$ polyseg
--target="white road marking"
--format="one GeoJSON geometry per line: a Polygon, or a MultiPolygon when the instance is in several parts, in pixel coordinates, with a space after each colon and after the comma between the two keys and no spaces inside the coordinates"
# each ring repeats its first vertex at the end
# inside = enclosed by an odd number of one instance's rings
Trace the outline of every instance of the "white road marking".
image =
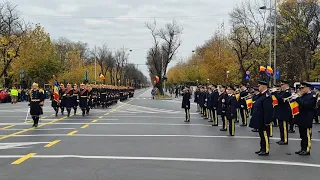
{"type": "MultiPolygon", "coordinates": [[[[177,137],[196,138],[217,138],[236,139],[258,139],[261,137],[255,136],[232,136],[234,137],[228,136],[218,136],[198,135],[143,135],[139,134],[135,135],[117,134],[74,134],[73,137],[77,137],[75,136],[82,137],[177,137]]],[[[47,137],[56,136],[63,137],[68,136],[65,134],[33,134],[29,135],[16,135],[12,137],[47,137]]],[[[297,138],[290,138],[290,140],[295,141],[301,141],[301,139],[297,138]]],[[[269,139],[275,140],[279,140],[281,138],[279,137],[273,137],[269,139]]],[[[320,139],[312,139],[313,142],[320,142],[320,139]]]]}
{"type": "MultiPolygon", "coordinates": [[[[46,129],[33,129],[33,131],[47,131],[62,130],[69,130],[78,129],[76,128],[50,128],[46,129]]],[[[6,129],[3,131],[13,131],[22,130],[26,130],[24,129],[6,129]]]]}
{"type": "MultiPolygon", "coordinates": [[[[65,119],[62,121],[92,121],[92,119],[65,119]]],[[[100,119],[98,120],[105,121],[118,121],[118,119],[100,119]]],[[[39,121],[50,121],[55,120],[57,119],[42,119],[39,121]]],[[[27,121],[32,121],[32,119],[31,119],[27,121]]]]}
{"type": "MultiPolygon", "coordinates": [[[[55,159],[62,158],[60,159],[68,158],[89,159],[98,159],[103,160],[101,159],[120,160],[134,160],[155,161],[168,161],[189,162],[197,162],[218,163],[231,163],[233,164],[235,163],[260,164],[277,165],[294,166],[309,167],[320,168],[320,164],[316,164],[299,162],[289,161],[267,160],[262,160],[254,159],[250,160],[242,159],[213,159],[191,158],[183,158],[161,157],[143,157],[121,156],[93,156],[73,155],[36,155],[31,158],[47,159],[52,158],[50,159],[55,159]]],[[[0,158],[8,158],[17,157],[14,155],[9,155],[5,156],[0,156],[0,158]]],[[[23,156],[18,156],[21,157],[23,156]]]]}
{"type": "Polygon", "coordinates": [[[25,146],[27,146],[39,144],[46,144],[51,142],[16,142],[14,143],[0,143],[0,150],[3,149],[10,149],[25,148],[29,148],[25,146]]]}

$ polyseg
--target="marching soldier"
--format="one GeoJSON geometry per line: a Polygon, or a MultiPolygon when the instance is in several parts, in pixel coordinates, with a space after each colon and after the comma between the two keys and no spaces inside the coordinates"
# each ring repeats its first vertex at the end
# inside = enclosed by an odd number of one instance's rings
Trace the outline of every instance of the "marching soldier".
{"type": "Polygon", "coordinates": [[[298,124],[301,141],[301,150],[294,153],[301,155],[302,156],[306,156],[310,155],[311,143],[311,139],[312,125],[314,114],[314,110],[316,106],[316,96],[312,94],[311,89],[311,84],[305,82],[301,82],[301,89],[297,96],[292,97],[299,105],[299,114],[295,117],[296,119],[297,126],[298,124]]]}
{"type": "Polygon", "coordinates": [[[88,104],[86,110],[86,115],[89,115],[90,109],[91,109],[93,105],[92,100],[93,100],[92,97],[93,90],[92,92],[92,87],[90,84],[87,86],[88,96],[88,104]]]}
{"type": "MultiPolygon", "coordinates": [[[[60,101],[59,99],[55,99],[54,97],[54,93],[52,93],[51,94],[51,105],[53,108],[55,112],[55,116],[57,117],[59,109],[60,101]]],[[[52,91],[54,92],[54,90],[52,91]]]]}
{"type": "Polygon", "coordinates": [[[186,117],[185,123],[186,122],[190,122],[190,103],[191,95],[188,87],[186,87],[183,92],[182,104],[182,108],[185,109],[186,117]]]}
{"type": "Polygon", "coordinates": [[[103,109],[106,107],[106,89],[104,85],[102,85],[100,91],[100,103],[103,109]]]}
{"type": "Polygon", "coordinates": [[[219,97],[218,104],[218,112],[221,116],[223,124],[222,129],[221,127],[220,131],[227,131],[227,125],[226,108],[226,100],[228,96],[226,92],[226,88],[225,86],[221,86],[220,91],[221,93],[219,97]]]}
{"type": "Polygon", "coordinates": [[[73,95],[72,100],[73,98],[73,104],[74,114],[75,116],[77,112],[78,102],[79,90],[77,84],[74,84],[73,95]]]}
{"type": "Polygon", "coordinates": [[[73,91],[72,86],[71,88],[71,84],[68,83],[67,86],[67,90],[66,90],[64,95],[65,97],[65,106],[67,110],[67,114],[68,118],[70,116],[71,108],[75,107],[74,106],[73,91]]]}
{"type": "Polygon", "coordinates": [[[38,125],[40,117],[43,113],[42,107],[44,104],[44,100],[43,95],[39,90],[38,84],[37,83],[33,83],[31,92],[30,93],[29,105],[30,107],[30,115],[31,115],[34,122],[33,127],[38,127],[38,125]]]}
{"type": "Polygon", "coordinates": [[[82,116],[85,116],[88,105],[88,96],[89,94],[86,88],[85,89],[85,84],[80,84],[79,99],[79,107],[81,108],[82,112],[82,116]]]}
{"type": "Polygon", "coordinates": [[[61,83],[60,85],[59,94],[60,100],[60,104],[61,114],[64,115],[65,100],[65,96],[64,95],[66,90],[64,86],[65,85],[61,83]]]}
{"type": "Polygon", "coordinates": [[[249,127],[260,130],[259,131],[260,141],[260,150],[256,152],[254,152],[260,156],[268,156],[269,154],[269,136],[270,124],[272,116],[273,109],[272,104],[272,100],[271,95],[268,90],[267,82],[263,81],[259,81],[259,89],[260,93],[259,98],[255,101],[253,111],[252,117],[250,122],[249,127]]]}
{"type": "Polygon", "coordinates": [[[233,87],[228,87],[227,91],[226,106],[226,116],[229,123],[229,134],[230,136],[234,136],[235,134],[235,116],[237,112],[237,101],[234,92],[235,88],[233,87]]]}
{"type": "Polygon", "coordinates": [[[290,89],[289,88],[288,81],[283,80],[282,82],[281,80],[281,90],[279,93],[275,93],[275,97],[277,98],[278,102],[277,110],[276,113],[276,117],[278,120],[279,124],[280,134],[281,140],[277,142],[277,144],[282,145],[287,145],[288,143],[288,123],[290,123],[292,119],[291,107],[290,106],[289,102],[291,95],[290,89]]]}

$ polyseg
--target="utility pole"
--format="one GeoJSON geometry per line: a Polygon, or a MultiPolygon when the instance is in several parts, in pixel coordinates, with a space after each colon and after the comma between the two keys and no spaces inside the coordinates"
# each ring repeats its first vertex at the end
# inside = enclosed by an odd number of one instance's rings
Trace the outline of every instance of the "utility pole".
{"type": "Polygon", "coordinates": [[[97,76],[97,64],[96,60],[97,62],[96,55],[96,47],[95,45],[94,53],[95,67],[95,84],[96,86],[97,76]]]}
{"type": "Polygon", "coordinates": [[[274,29],[274,71],[273,76],[274,80],[274,84],[276,84],[276,72],[275,74],[276,68],[276,63],[277,47],[277,0],[275,0],[275,6],[274,11],[275,9],[274,29]]]}

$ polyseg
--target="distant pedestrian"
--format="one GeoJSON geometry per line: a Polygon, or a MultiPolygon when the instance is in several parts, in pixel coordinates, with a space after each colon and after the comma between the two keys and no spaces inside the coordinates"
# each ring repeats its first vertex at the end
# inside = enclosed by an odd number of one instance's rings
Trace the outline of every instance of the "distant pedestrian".
{"type": "Polygon", "coordinates": [[[13,87],[10,92],[11,100],[11,104],[16,104],[18,99],[19,92],[18,91],[15,87],[13,87]]]}
{"type": "Polygon", "coordinates": [[[186,118],[185,122],[190,122],[190,103],[191,95],[190,91],[188,87],[187,87],[183,90],[182,97],[183,95],[182,102],[182,108],[185,109],[186,118]]]}

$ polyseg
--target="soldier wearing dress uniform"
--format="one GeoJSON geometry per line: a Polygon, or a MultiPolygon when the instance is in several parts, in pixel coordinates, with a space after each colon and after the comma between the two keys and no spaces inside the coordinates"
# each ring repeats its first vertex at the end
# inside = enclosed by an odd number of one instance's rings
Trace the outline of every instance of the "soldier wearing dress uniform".
{"type": "Polygon", "coordinates": [[[211,98],[212,103],[212,107],[213,107],[211,114],[213,115],[211,116],[213,121],[213,125],[211,126],[218,126],[218,107],[219,93],[217,89],[217,86],[216,85],[212,85],[212,100],[211,98]]]}
{"type": "Polygon", "coordinates": [[[38,127],[38,125],[40,117],[43,113],[42,107],[44,104],[43,92],[42,94],[39,90],[38,84],[33,82],[32,89],[30,92],[29,107],[30,105],[30,115],[31,115],[34,122],[33,127],[38,127]]]}
{"type": "Polygon", "coordinates": [[[301,89],[297,96],[292,97],[299,105],[299,113],[295,118],[295,122],[298,126],[299,128],[299,132],[301,140],[301,150],[300,150],[294,153],[304,156],[310,155],[311,145],[311,141],[312,125],[314,114],[314,110],[316,106],[316,97],[311,91],[311,84],[304,82],[302,82],[300,87],[301,89]]]}
{"type": "Polygon", "coordinates": [[[247,106],[246,102],[246,98],[249,94],[249,92],[246,86],[244,85],[241,86],[240,98],[238,102],[240,107],[239,109],[241,118],[242,120],[242,124],[239,126],[247,126],[248,109],[247,106]]]}
{"type": "Polygon", "coordinates": [[[218,112],[221,117],[223,124],[222,129],[221,127],[220,131],[227,131],[227,125],[226,108],[226,100],[228,96],[226,91],[226,87],[225,86],[221,86],[220,90],[221,94],[219,95],[218,106],[218,112]]]}
{"type": "Polygon", "coordinates": [[[199,100],[200,112],[199,113],[203,115],[204,111],[204,103],[205,99],[204,94],[205,96],[204,91],[204,87],[202,86],[199,93],[199,100]]]}
{"type": "Polygon", "coordinates": [[[88,96],[89,94],[86,88],[85,89],[85,84],[80,84],[79,97],[79,107],[81,108],[82,112],[82,116],[85,116],[88,105],[88,96]]]}
{"type": "Polygon", "coordinates": [[[185,109],[186,118],[185,122],[190,122],[190,102],[191,96],[190,91],[188,87],[186,87],[183,91],[182,106],[183,109],[185,109]]]}
{"type": "Polygon", "coordinates": [[[274,94],[278,101],[278,104],[276,114],[276,119],[278,119],[280,132],[280,141],[277,142],[277,144],[282,145],[287,145],[288,143],[288,122],[289,124],[292,120],[292,115],[291,111],[290,102],[291,92],[288,83],[289,82],[284,80],[282,81],[281,82],[281,91],[278,93],[276,93],[274,94]]]}
{"type": "Polygon", "coordinates": [[[268,83],[265,81],[259,81],[259,92],[260,90],[259,98],[255,101],[253,111],[252,117],[250,122],[249,127],[260,130],[259,131],[260,141],[260,150],[256,152],[254,152],[260,156],[268,156],[269,154],[269,136],[270,124],[271,122],[273,109],[272,104],[272,100],[270,92],[268,90],[268,83]]]}
{"type": "Polygon", "coordinates": [[[93,106],[93,100],[92,96],[93,94],[92,87],[90,84],[87,86],[88,96],[88,105],[86,109],[86,114],[89,115],[90,110],[93,106]]]}
{"type": "Polygon", "coordinates": [[[77,112],[78,102],[79,90],[77,84],[74,84],[73,91],[73,95],[72,100],[73,98],[73,104],[74,114],[75,116],[77,112]]]}
{"type": "Polygon", "coordinates": [[[106,87],[103,85],[102,84],[100,91],[100,103],[103,109],[106,107],[106,95],[107,97],[106,87]]]}
{"type": "Polygon", "coordinates": [[[70,116],[71,108],[75,107],[74,106],[73,97],[73,87],[72,89],[71,84],[68,83],[67,86],[67,90],[66,90],[64,95],[63,95],[65,98],[65,103],[64,105],[67,110],[67,114],[68,118],[70,116]]]}
{"type": "Polygon", "coordinates": [[[235,134],[235,118],[237,111],[237,101],[234,93],[235,89],[234,87],[230,86],[227,90],[227,96],[225,106],[226,104],[226,116],[229,123],[229,134],[230,136],[234,136],[235,134]]]}
{"type": "Polygon", "coordinates": [[[64,115],[65,100],[65,96],[64,95],[66,90],[64,84],[62,83],[61,82],[59,92],[60,104],[61,114],[64,115]]]}
{"type": "MultiPolygon", "coordinates": [[[[57,117],[59,109],[60,104],[60,100],[55,100],[54,97],[54,93],[51,93],[51,105],[55,112],[55,116],[57,117]]],[[[54,92],[54,91],[55,90],[51,91],[54,92]]]]}
{"type": "Polygon", "coordinates": [[[213,93],[211,87],[212,86],[209,86],[207,96],[207,102],[208,116],[208,120],[209,118],[208,122],[213,122],[213,117],[212,113],[213,109],[213,100],[212,102],[213,97],[213,93]]]}
{"type": "Polygon", "coordinates": [[[320,94],[319,90],[320,88],[318,87],[317,86],[314,90],[314,94],[316,97],[317,102],[316,105],[315,114],[314,121],[315,119],[315,124],[320,124],[320,94]]]}
{"type": "Polygon", "coordinates": [[[200,88],[198,87],[197,87],[195,92],[194,93],[194,103],[198,104],[197,105],[197,112],[200,112],[199,97],[200,92],[200,88]]]}

